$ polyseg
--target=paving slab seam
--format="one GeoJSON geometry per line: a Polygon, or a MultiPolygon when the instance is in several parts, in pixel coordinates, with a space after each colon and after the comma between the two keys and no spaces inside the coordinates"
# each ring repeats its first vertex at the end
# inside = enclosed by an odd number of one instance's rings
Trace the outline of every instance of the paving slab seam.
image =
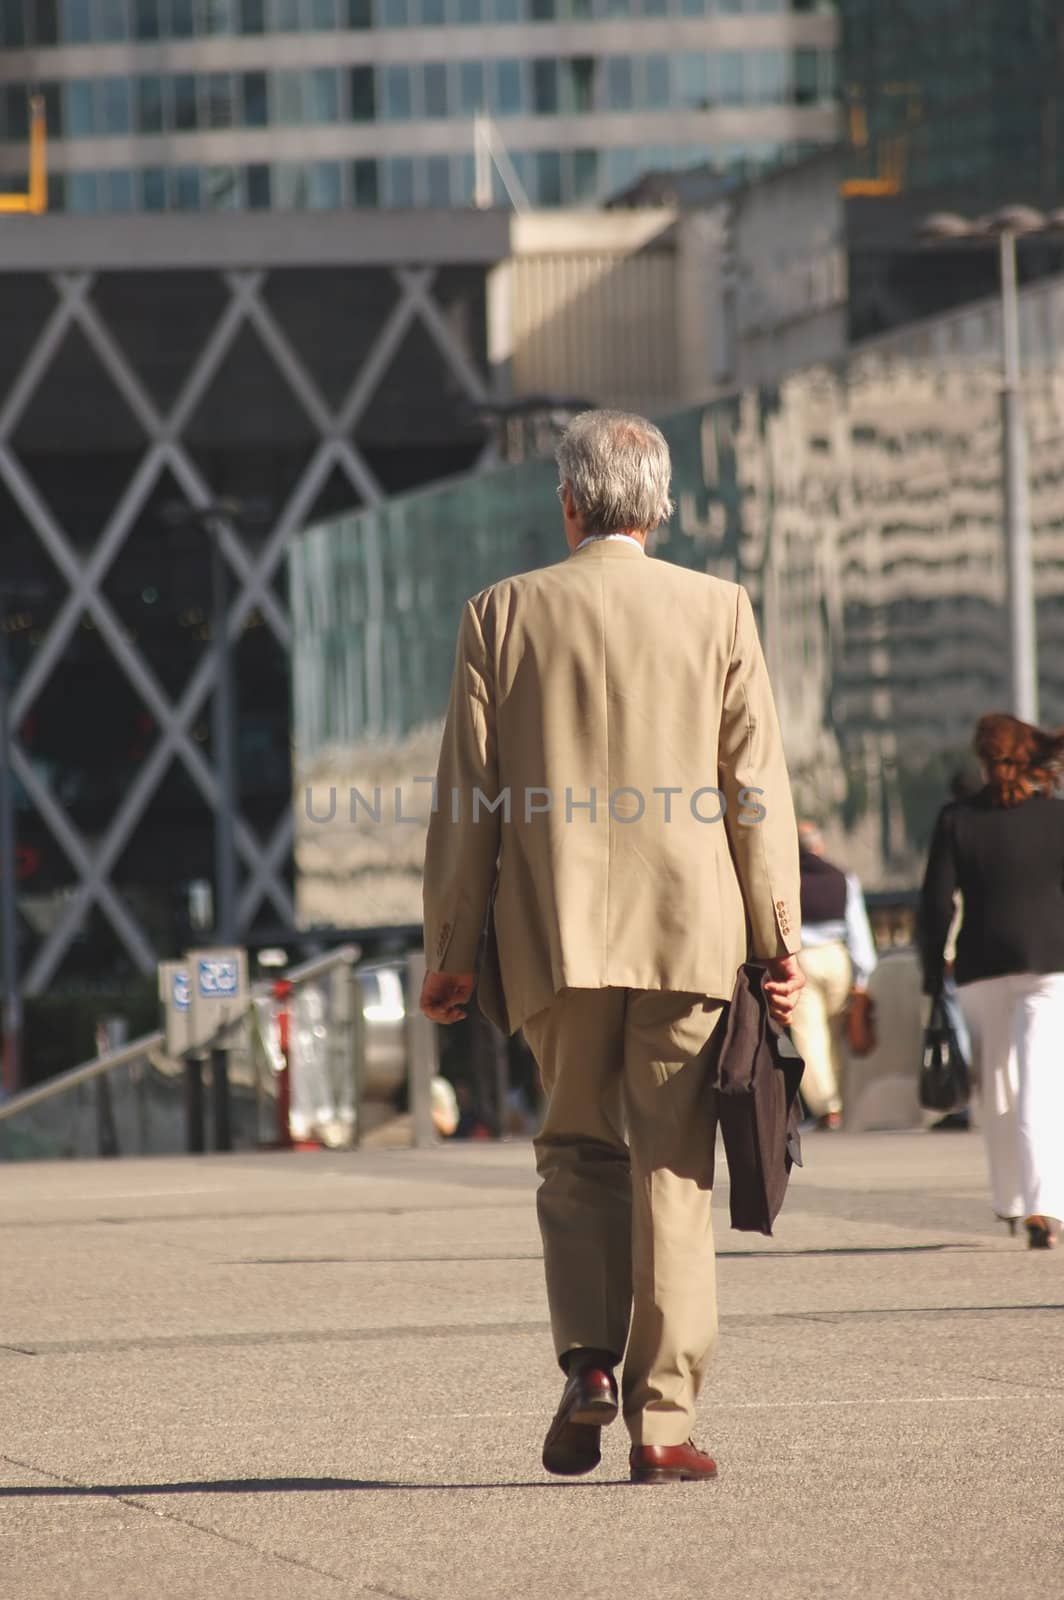
{"type": "Polygon", "coordinates": [[[224,1543],[263,1559],[276,1561],[284,1566],[296,1568],[350,1589],[348,1580],[339,1574],[304,1560],[262,1547],[211,1527],[200,1524],[192,1519],[142,1501],[140,1497],[111,1492],[105,1487],[96,1487],[34,1464],[0,1453],[0,1460],[23,1471],[31,1472],[68,1488],[75,1494],[98,1493],[100,1497],[224,1543]]]}

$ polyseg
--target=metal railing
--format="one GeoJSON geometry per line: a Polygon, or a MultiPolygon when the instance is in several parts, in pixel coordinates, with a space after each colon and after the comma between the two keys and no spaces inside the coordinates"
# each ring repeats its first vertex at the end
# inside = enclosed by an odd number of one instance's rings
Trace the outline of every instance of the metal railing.
{"type": "MultiPolygon", "coordinates": [[[[25,1114],[48,1109],[65,1096],[73,1096],[70,1110],[74,1125],[62,1134],[42,1133],[30,1125],[24,1153],[41,1155],[118,1154],[117,1119],[109,1075],[128,1067],[135,1090],[133,1108],[125,1108],[134,1126],[131,1142],[143,1155],[151,1150],[149,1100],[154,1102],[157,1116],[169,1121],[167,1147],[174,1148],[175,1117],[185,1124],[184,1148],[204,1148],[193,1143],[194,1097],[188,1089],[202,1069],[202,1057],[210,1055],[218,1071],[219,1054],[228,1050],[247,1025],[249,1073],[242,1085],[244,1123],[254,1129],[253,1143],[262,1143],[264,1102],[269,1096],[269,1068],[262,1044],[259,1006],[273,995],[275,979],[257,981],[250,988],[248,1004],[238,1017],[230,1018],[208,1041],[176,1057],[167,1055],[163,1031],[148,1033],[0,1102],[0,1158],[12,1154],[2,1146],[5,1131],[25,1114]],[[86,1138],[79,1122],[86,1107],[82,1089],[93,1089],[89,1110],[95,1112],[95,1141],[86,1138]]],[[[344,945],[279,974],[295,990],[347,968],[350,977],[343,1025],[346,1037],[339,1043],[351,1073],[353,1130],[356,1139],[365,1074],[365,1029],[356,965],[360,952],[356,945],[344,945]]],[[[202,1119],[202,1098],[197,1109],[202,1119]]],[[[228,1129],[228,1104],[224,1121],[228,1129]]]]}

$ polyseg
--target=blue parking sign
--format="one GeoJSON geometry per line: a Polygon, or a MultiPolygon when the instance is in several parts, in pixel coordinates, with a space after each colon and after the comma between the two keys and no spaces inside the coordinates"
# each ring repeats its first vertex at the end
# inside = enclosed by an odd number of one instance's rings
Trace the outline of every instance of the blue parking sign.
{"type": "Polygon", "coordinates": [[[198,960],[198,988],[200,999],[217,999],[236,998],[238,991],[239,979],[238,962],[233,959],[203,957],[198,960]]]}
{"type": "Polygon", "coordinates": [[[179,1011],[187,1011],[190,1006],[190,990],[188,974],[184,970],[174,974],[172,985],[172,1002],[175,1009],[179,1011]]]}

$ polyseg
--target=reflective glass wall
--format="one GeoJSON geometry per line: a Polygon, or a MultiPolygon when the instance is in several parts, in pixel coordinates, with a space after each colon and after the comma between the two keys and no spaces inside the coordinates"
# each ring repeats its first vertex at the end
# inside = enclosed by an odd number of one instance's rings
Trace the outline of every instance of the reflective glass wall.
{"type": "MultiPolygon", "coordinates": [[[[843,374],[806,371],[776,390],[753,392],[671,417],[663,425],[674,454],[676,517],[657,537],[656,556],[745,583],[754,599],[777,695],[799,807],[825,824],[834,847],[875,889],[916,885],[930,826],[981,713],[1007,704],[999,384],[993,369],[945,373],[917,364],[887,364],[865,357],[843,374]]],[[[419,920],[420,870],[429,789],[415,780],[434,773],[460,607],[467,596],[499,578],[561,557],[564,551],[551,462],[536,462],[417,495],[313,530],[294,548],[291,563],[295,640],[297,900],[304,921],[348,924],[419,920]]],[[[1043,721],[1064,722],[1064,380],[1047,375],[1028,396],[1043,721]]]]}

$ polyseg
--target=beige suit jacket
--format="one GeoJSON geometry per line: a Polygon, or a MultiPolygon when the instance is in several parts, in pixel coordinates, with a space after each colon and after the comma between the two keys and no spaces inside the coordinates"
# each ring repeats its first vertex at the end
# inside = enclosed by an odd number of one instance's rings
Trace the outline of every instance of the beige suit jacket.
{"type": "Polygon", "coordinates": [[[796,825],[777,716],[748,596],[742,587],[647,556],[630,540],[592,542],[556,565],[502,581],[468,601],[462,619],[427,844],[424,884],[425,948],[429,968],[450,973],[473,972],[484,921],[492,911],[478,997],[483,1010],[509,1032],[567,987],[688,991],[728,1000],[741,962],[797,951],[800,920],[796,825]]]}

